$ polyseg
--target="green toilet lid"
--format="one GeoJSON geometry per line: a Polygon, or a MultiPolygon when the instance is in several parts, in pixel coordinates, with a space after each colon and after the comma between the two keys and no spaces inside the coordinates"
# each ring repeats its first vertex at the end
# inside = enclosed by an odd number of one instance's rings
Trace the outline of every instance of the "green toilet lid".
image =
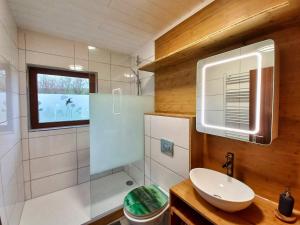
{"type": "Polygon", "coordinates": [[[126,212],[130,215],[134,217],[138,217],[138,218],[142,217],[146,218],[158,213],[164,209],[168,202],[168,196],[164,193],[155,185],[149,185],[147,186],[142,186],[135,189],[128,193],[124,200],[124,208],[126,212]]]}

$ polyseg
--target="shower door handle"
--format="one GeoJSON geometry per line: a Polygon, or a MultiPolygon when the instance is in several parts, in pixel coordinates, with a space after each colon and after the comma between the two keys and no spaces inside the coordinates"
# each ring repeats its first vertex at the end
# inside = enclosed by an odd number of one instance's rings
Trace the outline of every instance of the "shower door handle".
{"type": "Polygon", "coordinates": [[[121,113],[121,100],[122,92],[121,88],[117,88],[112,90],[113,102],[112,113],[116,115],[120,115],[121,113]]]}

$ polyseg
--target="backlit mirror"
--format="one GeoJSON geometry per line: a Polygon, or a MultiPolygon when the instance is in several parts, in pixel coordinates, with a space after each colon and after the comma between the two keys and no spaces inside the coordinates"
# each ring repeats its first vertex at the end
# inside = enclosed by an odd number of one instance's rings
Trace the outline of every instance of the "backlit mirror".
{"type": "Polygon", "coordinates": [[[262,144],[270,144],[273,139],[278,135],[275,129],[276,114],[275,95],[277,88],[277,82],[275,82],[275,46],[273,40],[267,40],[203,59],[199,60],[197,64],[197,131],[205,133],[250,142],[262,144]]]}

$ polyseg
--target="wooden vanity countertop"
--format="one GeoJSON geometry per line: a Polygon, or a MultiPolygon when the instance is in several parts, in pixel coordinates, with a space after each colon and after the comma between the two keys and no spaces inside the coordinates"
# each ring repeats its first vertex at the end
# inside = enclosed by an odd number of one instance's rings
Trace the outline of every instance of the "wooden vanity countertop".
{"type": "MultiPolygon", "coordinates": [[[[274,210],[278,207],[275,203],[258,196],[256,196],[253,202],[249,207],[244,210],[238,212],[232,213],[228,213],[218,209],[211,205],[202,198],[193,187],[191,181],[188,179],[174,186],[170,189],[171,199],[173,194],[174,195],[179,198],[196,211],[200,214],[206,219],[215,224],[220,225],[249,225],[254,225],[252,224],[261,225],[283,225],[288,224],[281,221],[275,217],[274,210]]],[[[292,224],[300,225],[300,214],[297,213],[298,221],[292,224]]]]}

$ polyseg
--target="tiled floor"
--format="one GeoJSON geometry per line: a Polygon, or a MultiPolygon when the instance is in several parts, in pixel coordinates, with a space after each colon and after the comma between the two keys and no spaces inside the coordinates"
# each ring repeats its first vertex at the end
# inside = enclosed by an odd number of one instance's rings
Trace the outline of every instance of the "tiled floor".
{"type": "MultiPolygon", "coordinates": [[[[26,202],[24,208],[21,220],[20,225],[80,225],[89,221],[91,209],[90,206],[90,183],[85,183],[73,187],[52,193],[47,195],[32,199],[26,202]]],[[[124,172],[120,172],[99,179],[92,182],[93,188],[93,205],[92,209],[94,213],[102,213],[101,215],[107,214],[112,210],[121,207],[125,196],[129,190],[135,187],[135,184],[129,187],[124,183],[131,178],[124,172]]],[[[121,220],[122,225],[127,225],[126,220],[121,220]]]]}

